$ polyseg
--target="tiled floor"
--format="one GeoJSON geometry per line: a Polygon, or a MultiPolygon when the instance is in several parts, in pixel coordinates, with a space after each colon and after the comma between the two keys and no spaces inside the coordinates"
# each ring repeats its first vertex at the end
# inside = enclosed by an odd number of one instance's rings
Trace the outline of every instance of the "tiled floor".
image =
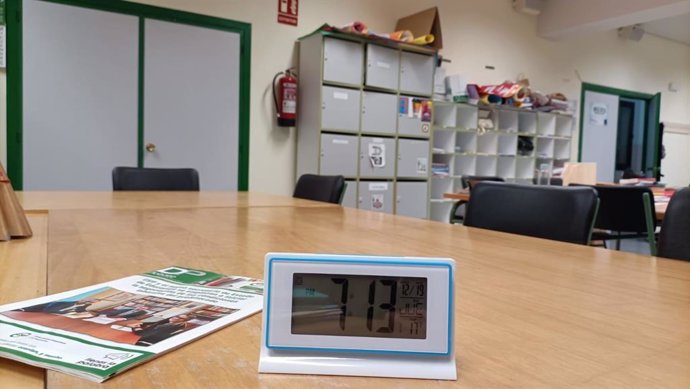
{"type": "MultiPolygon", "coordinates": [[[[650,255],[650,251],[649,246],[647,239],[641,238],[637,239],[627,239],[621,240],[621,246],[620,250],[623,251],[635,253],[648,256],[650,255]]],[[[607,241],[607,248],[611,249],[615,249],[616,242],[612,240],[613,241],[607,241]]]]}

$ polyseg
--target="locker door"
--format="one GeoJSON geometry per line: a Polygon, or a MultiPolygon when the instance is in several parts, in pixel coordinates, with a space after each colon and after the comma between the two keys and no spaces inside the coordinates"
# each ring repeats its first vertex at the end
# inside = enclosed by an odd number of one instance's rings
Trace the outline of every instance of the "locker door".
{"type": "Polygon", "coordinates": [[[366,85],[390,89],[398,89],[399,70],[400,62],[400,55],[398,50],[369,44],[367,50],[366,85]]]}
{"type": "Polygon", "coordinates": [[[359,208],[378,212],[393,213],[393,186],[391,182],[359,182],[359,192],[358,196],[359,208]]]}
{"type": "Polygon", "coordinates": [[[362,117],[362,131],[380,133],[395,134],[397,121],[396,113],[397,103],[397,96],[392,94],[369,92],[363,92],[362,117]]]}
{"type": "Polygon", "coordinates": [[[353,180],[346,180],[347,186],[343,197],[342,206],[352,208],[357,208],[357,182],[353,180]]]}
{"type": "Polygon", "coordinates": [[[322,86],[322,128],[325,129],[354,132],[358,132],[359,126],[360,98],[360,91],[351,89],[322,86]]]}
{"type": "Polygon", "coordinates": [[[398,182],[396,188],[396,214],[406,216],[421,218],[427,218],[427,193],[428,187],[426,182],[398,182]]]}
{"type": "Polygon", "coordinates": [[[360,140],[360,168],[359,172],[361,177],[393,177],[395,170],[395,140],[389,138],[363,137],[360,140]]]}
{"type": "Polygon", "coordinates": [[[429,162],[429,143],[425,140],[400,139],[398,145],[398,165],[397,176],[402,177],[426,178],[428,176],[429,162]]]}
{"type": "Polygon", "coordinates": [[[323,81],[339,82],[358,85],[362,83],[363,48],[361,43],[325,37],[324,42],[323,81]]]}
{"type": "Polygon", "coordinates": [[[426,95],[432,95],[433,79],[435,60],[434,56],[405,52],[401,53],[400,68],[400,90],[408,93],[426,95]]]}
{"type": "Polygon", "coordinates": [[[353,136],[333,134],[321,134],[320,166],[319,175],[342,175],[348,177],[356,176],[357,170],[357,137],[353,136]]]}
{"type": "Polygon", "coordinates": [[[431,100],[417,97],[400,96],[398,104],[398,134],[403,135],[407,135],[421,137],[428,137],[430,133],[432,112],[432,104],[431,100]]]}

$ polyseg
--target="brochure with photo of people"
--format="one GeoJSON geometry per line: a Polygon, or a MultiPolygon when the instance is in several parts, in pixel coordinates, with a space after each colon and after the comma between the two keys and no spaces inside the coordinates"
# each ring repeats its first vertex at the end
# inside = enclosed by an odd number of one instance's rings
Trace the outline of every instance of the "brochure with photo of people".
{"type": "Polygon", "coordinates": [[[143,274],[44,297],[0,306],[0,356],[43,368],[55,370],[100,382],[134,366],[256,313],[263,308],[263,280],[244,277],[223,275],[211,272],[180,267],[170,267],[143,274]]]}

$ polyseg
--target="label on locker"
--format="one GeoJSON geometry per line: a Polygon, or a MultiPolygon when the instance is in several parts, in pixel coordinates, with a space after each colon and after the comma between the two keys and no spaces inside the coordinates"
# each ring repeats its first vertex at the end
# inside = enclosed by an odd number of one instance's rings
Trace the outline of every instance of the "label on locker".
{"type": "Polygon", "coordinates": [[[345,139],[333,139],[332,142],[334,144],[340,144],[345,145],[349,144],[349,140],[345,139]]]}
{"type": "Polygon", "coordinates": [[[377,61],[375,66],[386,69],[390,69],[390,64],[385,62],[377,61]]]}
{"type": "Polygon", "coordinates": [[[335,99],[344,100],[348,100],[349,97],[347,93],[339,92],[333,92],[333,98],[335,99]]]}
{"type": "Polygon", "coordinates": [[[425,157],[419,157],[421,158],[417,158],[416,170],[418,174],[426,174],[428,170],[428,159],[425,157]]]}
{"type": "Polygon", "coordinates": [[[386,163],[385,154],[385,144],[381,143],[368,143],[368,154],[370,162],[373,168],[381,168],[385,167],[386,163]]]}
{"type": "Polygon", "coordinates": [[[372,194],[371,197],[372,205],[372,209],[375,210],[383,210],[384,206],[384,195],[382,194],[372,194]]]}
{"type": "Polygon", "coordinates": [[[368,183],[369,191],[387,191],[388,189],[388,183],[386,182],[373,182],[375,183],[368,183]]]}

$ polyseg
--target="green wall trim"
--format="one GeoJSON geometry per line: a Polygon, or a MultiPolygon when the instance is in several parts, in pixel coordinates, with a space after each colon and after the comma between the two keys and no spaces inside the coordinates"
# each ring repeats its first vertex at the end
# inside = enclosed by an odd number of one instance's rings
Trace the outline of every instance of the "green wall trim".
{"type": "Polygon", "coordinates": [[[137,166],[141,168],[144,167],[144,113],[144,101],[145,59],[145,18],[141,17],[139,19],[138,44],[138,102],[137,123],[138,127],[137,134],[137,143],[138,147],[137,156],[137,166]]]}
{"type": "MultiPolygon", "coordinates": [[[[143,128],[144,122],[143,109],[144,77],[143,73],[144,59],[143,47],[144,43],[143,19],[153,19],[233,32],[240,34],[240,68],[238,156],[238,190],[245,191],[249,188],[250,87],[251,47],[251,24],[227,19],[118,0],[42,0],[54,3],[131,15],[140,17],[139,50],[139,89],[138,116],[139,138],[138,164],[143,165],[143,128]]],[[[8,54],[7,73],[7,137],[8,173],[15,189],[21,190],[23,181],[22,154],[22,52],[21,23],[21,0],[7,0],[7,50],[8,54]]]]}
{"type": "Polygon", "coordinates": [[[22,175],[23,167],[22,124],[22,44],[21,15],[22,5],[21,0],[6,0],[6,19],[7,25],[6,34],[6,42],[7,56],[6,67],[7,97],[6,105],[7,113],[7,121],[6,125],[7,133],[7,172],[15,190],[23,190],[23,179],[22,175]]]}

